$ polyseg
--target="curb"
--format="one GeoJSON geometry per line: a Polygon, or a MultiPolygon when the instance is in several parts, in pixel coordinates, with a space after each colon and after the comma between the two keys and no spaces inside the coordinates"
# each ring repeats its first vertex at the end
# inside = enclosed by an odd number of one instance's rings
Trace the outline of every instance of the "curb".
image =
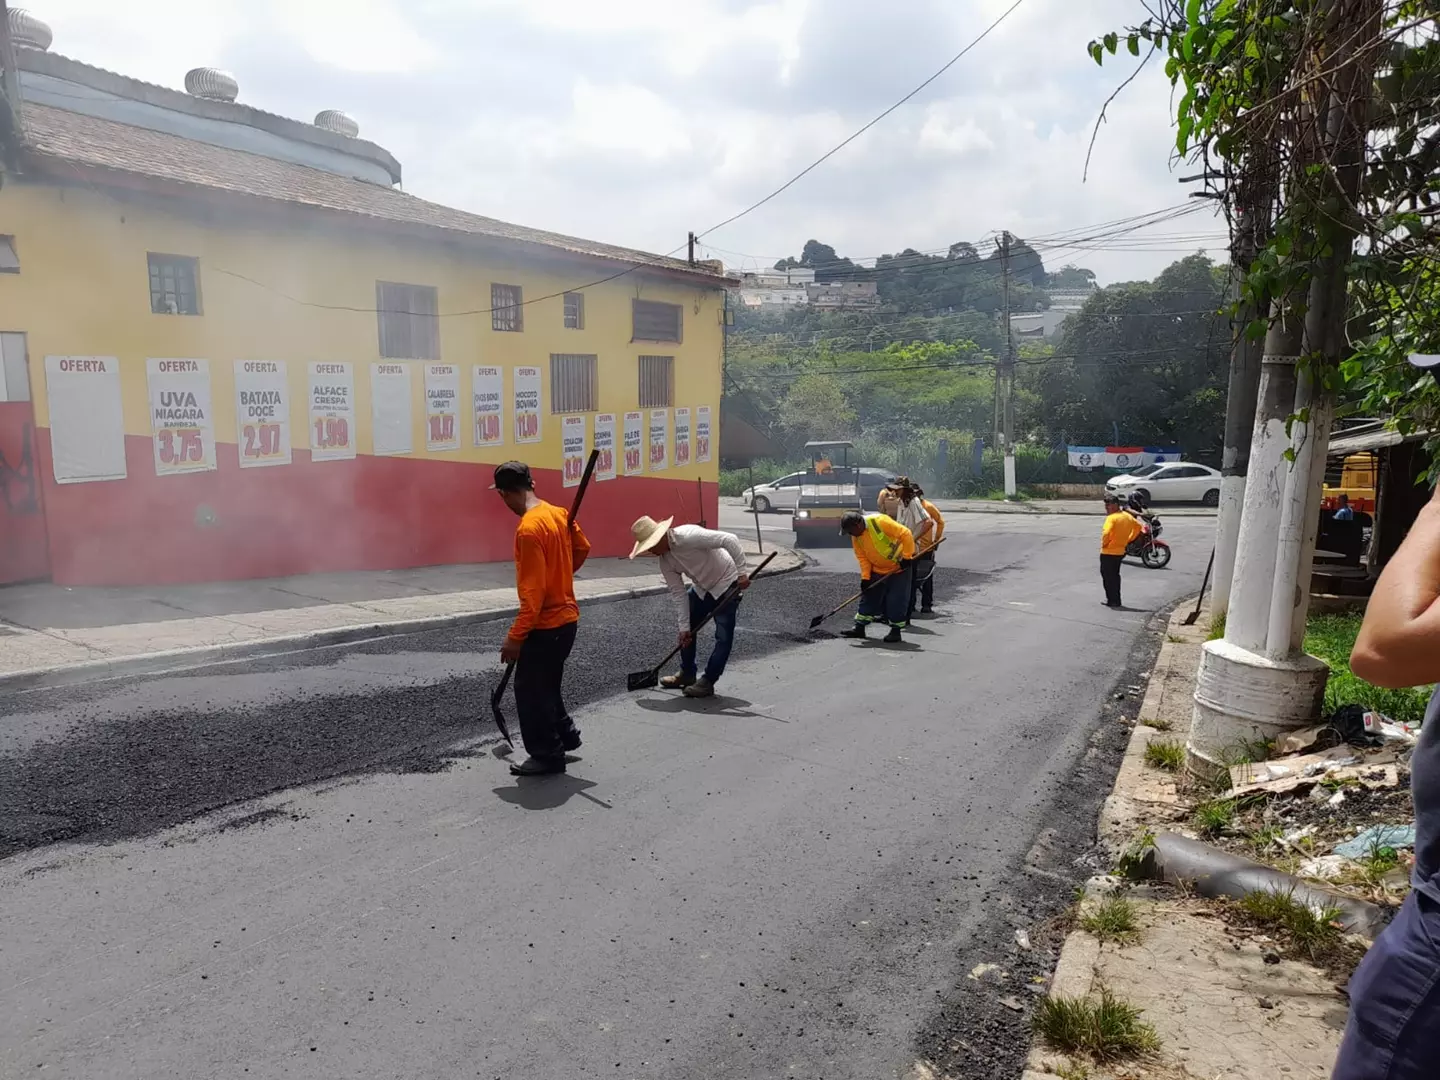
{"type": "MultiPolygon", "coordinates": [[[[131,676],[166,673],[224,663],[241,662],[308,650],[465,627],[513,618],[518,612],[518,604],[492,610],[463,612],[412,619],[379,621],[258,639],[251,641],[168,650],[0,674],[0,694],[42,690],[131,676]]],[[[646,597],[667,592],[663,583],[610,592],[578,600],[580,607],[646,597]]],[[[765,576],[787,574],[805,568],[809,562],[802,557],[798,565],[767,572],[765,576]]]]}

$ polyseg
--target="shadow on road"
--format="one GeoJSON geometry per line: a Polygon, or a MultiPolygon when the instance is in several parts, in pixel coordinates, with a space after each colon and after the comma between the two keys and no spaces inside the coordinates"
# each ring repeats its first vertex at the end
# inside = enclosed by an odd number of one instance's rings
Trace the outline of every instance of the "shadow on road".
{"type": "Polygon", "coordinates": [[[773,720],[780,723],[790,723],[786,719],[755,710],[752,702],[734,697],[718,694],[709,698],[697,699],[680,695],[655,698],[637,698],[635,704],[648,711],[666,714],[704,714],[740,718],[761,718],[773,720]]]}
{"type": "Polygon", "coordinates": [[[851,642],[853,648],[865,650],[878,649],[899,652],[914,652],[923,651],[918,643],[905,641],[897,643],[889,643],[876,639],[863,639],[851,642]]]}
{"type": "Polygon", "coordinates": [[[528,777],[517,777],[515,784],[492,789],[501,800],[528,810],[550,810],[559,808],[574,797],[579,796],[606,809],[613,809],[613,805],[589,794],[587,790],[597,786],[595,782],[567,774],[552,776],[528,777]]]}

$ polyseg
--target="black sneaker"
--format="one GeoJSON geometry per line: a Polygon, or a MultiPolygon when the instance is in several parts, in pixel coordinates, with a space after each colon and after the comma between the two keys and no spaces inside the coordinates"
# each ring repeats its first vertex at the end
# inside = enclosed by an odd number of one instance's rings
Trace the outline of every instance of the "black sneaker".
{"type": "Polygon", "coordinates": [[[517,776],[536,776],[566,773],[566,764],[563,758],[546,758],[528,757],[522,762],[515,763],[510,765],[510,773],[517,776]]]}
{"type": "Polygon", "coordinates": [[[920,613],[928,615],[934,613],[934,607],[926,606],[919,609],[920,613]]]}
{"type": "Polygon", "coordinates": [[[581,734],[579,729],[573,729],[568,733],[562,735],[561,740],[562,750],[566,752],[573,752],[581,748],[582,744],[581,734]]]}
{"type": "Polygon", "coordinates": [[[883,640],[886,643],[898,643],[902,641],[901,628],[893,625],[883,640]]]}
{"type": "Polygon", "coordinates": [[[857,624],[850,629],[841,632],[839,636],[854,639],[863,639],[867,637],[865,625],[857,624]]]}

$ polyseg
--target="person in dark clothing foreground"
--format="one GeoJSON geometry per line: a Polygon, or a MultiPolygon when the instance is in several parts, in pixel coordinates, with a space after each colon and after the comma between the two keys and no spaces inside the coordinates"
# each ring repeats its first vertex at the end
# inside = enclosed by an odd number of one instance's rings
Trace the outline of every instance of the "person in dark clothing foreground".
{"type": "Polygon", "coordinates": [[[501,662],[516,662],[514,681],[517,712],[527,759],[509,768],[515,775],[541,775],[566,772],[565,753],[580,748],[581,737],[561,697],[564,667],[575,641],[579,616],[572,576],[589,554],[590,544],[577,524],[570,522],[568,512],[537,498],[528,465],[510,461],[495,468],[493,487],[510,510],[522,518],[515,534],[514,551],[519,611],[501,648],[501,662]]]}
{"type": "MultiPolygon", "coordinates": [[[[1417,828],[1411,891],[1393,922],[1383,931],[1349,982],[1350,1014],[1332,1080],[1422,1080],[1440,1076],[1440,693],[1439,689],[1430,701],[1412,761],[1412,794],[1417,828]]],[[[1440,500],[1433,496],[1376,582],[1349,664],[1354,674],[1380,687],[1395,688],[1440,683],[1440,500]]]]}

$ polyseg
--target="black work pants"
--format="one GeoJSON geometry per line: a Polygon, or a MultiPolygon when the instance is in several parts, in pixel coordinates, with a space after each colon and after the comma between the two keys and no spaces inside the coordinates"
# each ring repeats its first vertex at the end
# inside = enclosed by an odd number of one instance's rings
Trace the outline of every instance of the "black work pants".
{"type": "Polygon", "coordinates": [[[1100,559],[1100,569],[1107,605],[1114,607],[1121,607],[1121,567],[1124,555],[1109,555],[1101,554],[1100,559]]]}
{"type": "Polygon", "coordinates": [[[514,677],[515,699],[521,733],[526,753],[535,758],[563,758],[562,737],[577,731],[562,698],[563,668],[575,642],[578,623],[572,622],[556,628],[531,630],[523,642],[514,677]]]}
{"type": "Polygon", "coordinates": [[[933,551],[919,556],[915,559],[912,572],[916,583],[911,591],[907,621],[912,618],[915,610],[915,594],[919,593],[922,609],[928,610],[932,608],[934,587],[933,578],[935,567],[935,555],[933,551]]]}

